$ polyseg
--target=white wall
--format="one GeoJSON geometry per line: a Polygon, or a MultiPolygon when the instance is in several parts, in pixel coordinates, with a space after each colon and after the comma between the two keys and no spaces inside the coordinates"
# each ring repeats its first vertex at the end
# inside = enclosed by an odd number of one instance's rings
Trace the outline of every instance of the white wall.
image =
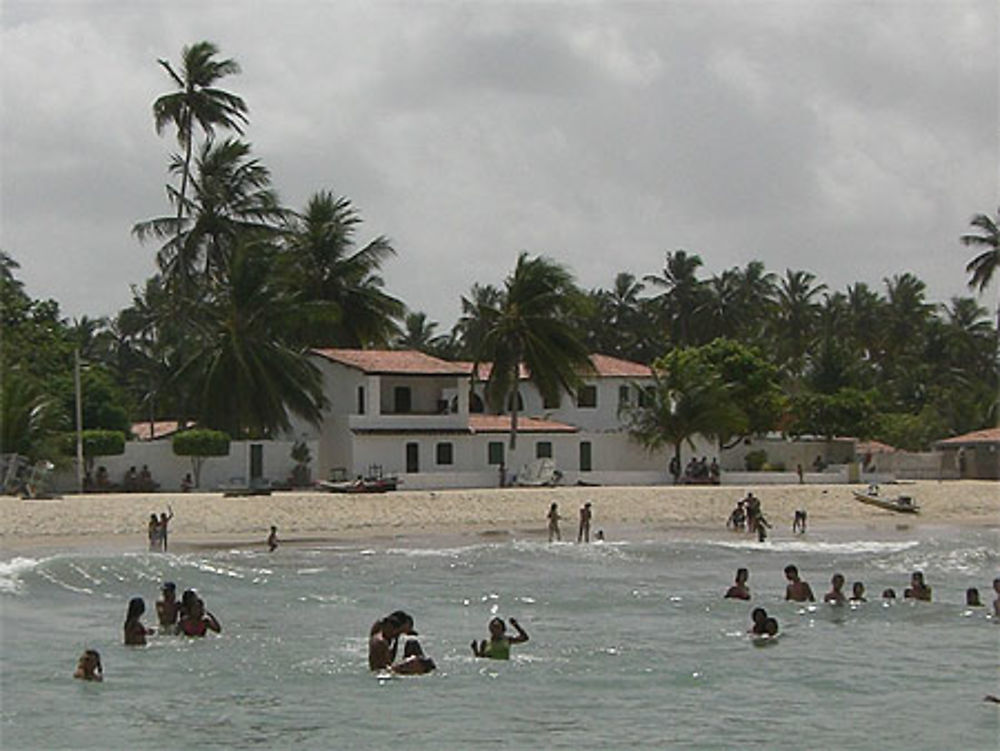
{"type": "MultiPolygon", "coordinates": [[[[248,483],[250,474],[250,445],[258,443],[263,446],[263,478],[277,482],[285,482],[295,465],[290,455],[294,441],[232,441],[229,456],[207,458],[202,465],[200,488],[208,491],[233,482],[248,483]]],[[[148,466],[154,480],[162,491],[178,491],[185,474],[190,473],[194,476],[190,458],[174,455],[169,437],[158,441],[130,441],[125,444],[125,453],[119,456],[98,457],[95,461],[95,469],[102,465],[107,468],[111,482],[120,485],[128,469],[134,465],[138,471],[144,465],[148,466]]],[[[77,487],[75,465],[57,473],[53,479],[53,489],[59,492],[74,492],[77,487]]],[[[313,459],[311,466],[314,470],[318,444],[314,441],[307,442],[313,459]]]]}

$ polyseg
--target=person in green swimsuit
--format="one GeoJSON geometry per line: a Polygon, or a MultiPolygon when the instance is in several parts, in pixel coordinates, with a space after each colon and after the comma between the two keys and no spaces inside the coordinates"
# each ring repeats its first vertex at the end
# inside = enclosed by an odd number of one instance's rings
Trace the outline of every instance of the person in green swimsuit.
{"type": "Polygon", "coordinates": [[[490,639],[478,643],[474,640],[471,644],[472,651],[476,657],[505,660],[510,659],[510,645],[529,641],[529,637],[514,617],[509,619],[511,624],[518,633],[514,636],[506,636],[506,623],[500,617],[494,617],[489,623],[490,639]]]}

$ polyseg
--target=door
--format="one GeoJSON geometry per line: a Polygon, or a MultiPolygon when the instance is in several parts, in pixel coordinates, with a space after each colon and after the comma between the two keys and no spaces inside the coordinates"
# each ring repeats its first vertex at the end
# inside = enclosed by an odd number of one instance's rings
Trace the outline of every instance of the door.
{"type": "Polygon", "coordinates": [[[419,473],[419,447],[417,443],[411,442],[406,444],[406,473],[419,473]]]}
{"type": "Polygon", "coordinates": [[[250,486],[253,487],[260,485],[263,479],[263,444],[250,444],[250,486]]]}

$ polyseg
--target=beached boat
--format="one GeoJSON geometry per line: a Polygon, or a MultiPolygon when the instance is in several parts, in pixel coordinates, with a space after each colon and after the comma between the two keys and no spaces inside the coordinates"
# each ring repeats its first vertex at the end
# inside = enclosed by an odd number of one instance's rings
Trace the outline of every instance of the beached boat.
{"type": "Polygon", "coordinates": [[[861,502],[881,508],[902,513],[918,513],[919,507],[909,495],[898,495],[893,497],[880,495],[877,488],[871,488],[867,491],[853,491],[854,498],[861,502]]]}
{"type": "Polygon", "coordinates": [[[317,481],[317,487],[328,492],[339,493],[383,493],[397,490],[399,480],[394,477],[380,477],[378,478],[359,478],[355,480],[335,482],[331,481],[317,481]]]}

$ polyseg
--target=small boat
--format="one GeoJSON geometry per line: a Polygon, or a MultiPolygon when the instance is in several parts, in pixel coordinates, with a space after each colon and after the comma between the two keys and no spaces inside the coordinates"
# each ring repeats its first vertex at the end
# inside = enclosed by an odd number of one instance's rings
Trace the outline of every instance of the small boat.
{"type": "Polygon", "coordinates": [[[877,487],[870,487],[867,491],[863,492],[859,491],[853,491],[854,498],[863,503],[876,506],[884,509],[904,513],[919,513],[919,507],[909,495],[899,495],[892,497],[880,495],[877,487]]]}
{"type": "Polygon", "coordinates": [[[383,493],[396,490],[398,486],[398,479],[394,477],[381,477],[377,478],[361,478],[351,481],[334,482],[330,481],[317,481],[317,487],[328,492],[339,493],[383,493]]]}

